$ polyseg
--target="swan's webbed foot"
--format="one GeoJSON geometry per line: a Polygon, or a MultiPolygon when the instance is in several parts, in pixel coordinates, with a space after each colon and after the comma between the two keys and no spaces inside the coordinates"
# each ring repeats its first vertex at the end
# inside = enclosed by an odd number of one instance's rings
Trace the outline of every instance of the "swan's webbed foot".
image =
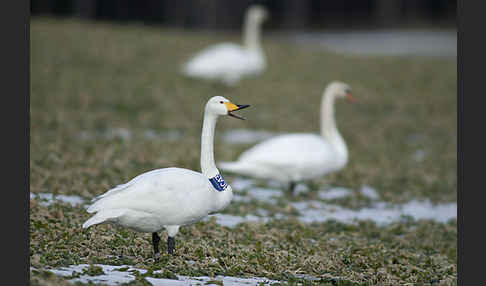
{"type": "Polygon", "coordinates": [[[168,254],[172,255],[174,254],[175,244],[175,239],[172,237],[168,236],[167,244],[168,254]]]}
{"type": "Polygon", "coordinates": [[[160,238],[156,232],[155,232],[153,233],[152,234],[152,240],[154,251],[154,261],[157,262],[159,261],[160,255],[159,249],[158,247],[160,240],[160,238]]]}

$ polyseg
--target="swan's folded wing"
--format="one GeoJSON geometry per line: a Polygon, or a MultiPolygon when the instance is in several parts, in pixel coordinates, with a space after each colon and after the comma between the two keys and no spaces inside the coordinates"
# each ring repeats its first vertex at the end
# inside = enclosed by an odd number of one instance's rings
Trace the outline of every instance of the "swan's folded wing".
{"type": "Polygon", "coordinates": [[[139,175],[135,177],[127,183],[118,185],[117,186],[98,196],[92,199],[93,202],[98,201],[98,200],[115,194],[127,189],[129,187],[137,182],[149,177],[154,176],[158,173],[163,172],[164,169],[156,169],[139,175]]]}
{"type": "Polygon", "coordinates": [[[285,134],[287,135],[278,136],[262,142],[242,153],[237,162],[250,162],[254,164],[260,164],[268,166],[286,168],[286,167],[293,168],[301,165],[306,167],[313,166],[319,166],[333,163],[334,159],[334,153],[331,146],[318,135],[310,134],[285,134]]]}
{"type": "Polygon", "coordinates": [[[111,209],[122,208],[137,209],[147,211],[161,209],[168,206],[176,197],[189,199],[202,190],[209,186],[209,181],[200,173],[185,169],[179,168],[164,168],[145,173],[135,178],[120,188],[111,190],[104,195],[89,207],[87,211],[91,213],[104,209],[111,209]]]}

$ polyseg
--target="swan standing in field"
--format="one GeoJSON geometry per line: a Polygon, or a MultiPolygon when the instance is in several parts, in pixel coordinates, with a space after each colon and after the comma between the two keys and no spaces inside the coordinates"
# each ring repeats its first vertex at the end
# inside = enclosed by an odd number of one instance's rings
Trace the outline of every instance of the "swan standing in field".
{"type": "Polygon", "coordinates": [[[201,173],[186,169],[173,167],[153,170],[142,174],[123,184],[118,186],[95,198],[95,202],[86,210],[90,213],[97,213],[83,224],[83,228],[106,222],[125,227],[141,232],[151,232],[155,262],[160,256],[158,246],[160,239],[157,232],[164,228],[168,230],[168,253],[173,254],[175,246],[174,236],[178,233],[180,226],[196,222],[211,214],[221,211],[229,204],[232,198],[232,188],[224,180],[214,163],[213,142],[215,126],[218,116],[229,115],[236,118],[245,119],[232,113],[250,105],[235,105],[222,96],[215,96],[208,101],[205,107],[201,139],[201,173]]]}
{"type": "Polygon", "coordinates": [[[229,86],[233,86],[237,84],[241,78],[248,76],[261,74],[266,67],[266,59],[260,42],[261,34],[261,27],[263,22],[268,16],[266,9],[259,5],[253,5],[246,11],[243,36],[243,46],[231,43],[222,43],[211,46],[198,53],[186,63],[182,66],[182,73],[187,76],[201,79],[221,81],[229,86]]]}
{"type": "Polygon", "coordinates": [[[261,179],[271,179],[283,183],[290,184],[289,188],[292,193],[296,182],[315,178],[342,169],[348,162],[348,149],[336,126],[334,112],[335,99],[347,97],[352,101],[350,85],[340,82],[331,82],[323,92],[321,103],[321,134],[298,133],[281,135],[264,141],[243,152],[235,162],[222,162],[217,165],[225,171],[261,179]]]}

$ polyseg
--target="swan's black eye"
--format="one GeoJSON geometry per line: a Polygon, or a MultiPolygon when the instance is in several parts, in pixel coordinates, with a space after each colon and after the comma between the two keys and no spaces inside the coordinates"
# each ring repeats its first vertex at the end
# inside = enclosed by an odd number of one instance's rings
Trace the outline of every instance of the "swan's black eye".
{"type": "Polygon", "coordinates": [[[220,100],[220,104],[223,104],[225,102],[221,101],[220,100]]]}

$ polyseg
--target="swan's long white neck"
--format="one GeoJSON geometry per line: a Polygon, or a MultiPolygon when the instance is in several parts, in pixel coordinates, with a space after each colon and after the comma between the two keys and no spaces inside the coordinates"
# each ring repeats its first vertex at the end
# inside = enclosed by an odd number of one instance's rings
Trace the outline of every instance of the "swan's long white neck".
{"type": "Polygon", "coordinates": [[[340,158],[345,162],[347,162],[348,154],[348,150],[344,140],[338,130],[336,124],[335,120],[334,109],[335,97],[332,90],[326,89],[323,94],[321,104],[321,136],[333,146],[338,153],[340,158]]]}
{"type": "Polygon", "coordinates": [[[261,24],[260,22],[249,20],[252,19],[247,16],[247,17],[244,24],[243,37],[243,43],[245,47],[249,50],[254,51],[261,52],[261,46],[260,42],[261,38],[261,34],[260,27],[261,29],[261,24]]]}
{"type": "MultiPolygon", "coordinates": [[[[209,179],[214,177],[219,174],[219,170],[216,167],[214,159],[214,152],[213,148],[214,144],[214,133],[217,120],[217,115],[213,114],[209,112],[205,111],[201,139],[201,172],[209,179]]],[[[209,213],[215,213],[220,211],[226,207],[231,202],[232,196],[232,188],[228,185],[224,191],[215,191],[211,192],[213,196],[212,204],[208,205],[209,209],[209,213]]]]}
{"type": "Polygon", "coordinates": [[[200,157],[201,172],[210,179],[219,173],[218,169],[216,167],[214,159],[214,133],[217,119],[217,115],[205,112],[203,121],[203,125],[201,139],[201,159],[200,157]]]}

